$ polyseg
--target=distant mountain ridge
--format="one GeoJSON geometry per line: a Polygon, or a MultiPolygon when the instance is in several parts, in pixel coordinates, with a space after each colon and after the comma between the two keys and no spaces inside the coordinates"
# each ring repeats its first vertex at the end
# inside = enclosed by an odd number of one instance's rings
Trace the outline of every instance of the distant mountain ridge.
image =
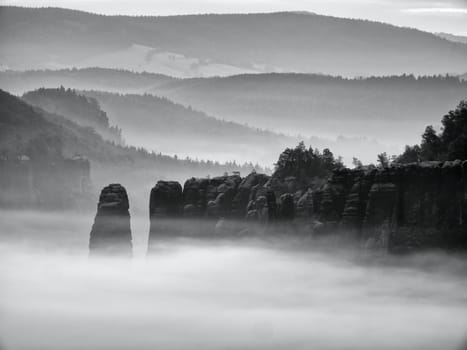
{"type": "MultiPolygon", "coordinates": [[[[152,95],[121,94],[98,91],[80,91],[80,93],[97,100],[102,108],[106,111],[113,122],[122,127],[124,137],[130,144],[160,151],[166,154],[176,154],[180,157],[200,158],[213,160],[234,159],[241,162],[248,161],[271,166],[276,160],[276,153],[301,141],[313,147],[321,149],[331,148],[336,155],[343,156],[350,165],[353,156],[360,153],[371,144],[374,151],[389,150],[384,145],[372,142],[368,139],[355,139],[342,137],[329,139],[310,135],[286,135],[276,131],[265,130],[270,126],[266,123],[254,127],[213,117],[193,108],[174,103],[170,100],[152,95]]],[[[365,160],[373,161],[373,157],[362,156],[365,160]]]]}
{"type": "MultiPolygon", "coordinates": [[[[122,127],[126,140],[131,144],[157,150],[167,154],[176,154],[181,157],[189,156],[195,158],[218,160],[224,159],[257,162],[261,164],[272,165],[275,160],[274,151],[279,151],[291,144],[295,144],[300,141],[298,137],[288,136],[258,128],[254,128],[241,124],[217,119],[199,111],[174,103],[168,99],[150,95],[122,94],[93,91],[80,91],[86,96],[96,99],[116,124],[122,127]]],[[[322,147],[324,141],[314,137],[314,145],[322,147]]]]}
{"type": "Polygon", "coordinates": [[[13,69],[84,67],[97,65],[101,66],[165,72],[180,77],[235,74],[239,73],[288,72],[320,73],[336,75],[357,76],[399,74],[405,73],[428,74],[462,73],[467,71],[467,45],[445,40],[433,34],[413,29],[397,27],[382,23],[325,16],[308,13],[290,12],[255,14],[197,15],[157,17],[103,16],[78,11],[54,8],[37,9],[13,7],[0,7],[0,44],[3,49],[0,55],[0,66],[13,69]]]}
{"type": "Polygon", "coordinates": [[[146,93],[159,85],[163,85],[178,80],[165,75],[146,72],[135,72],[127,70],[112,69],[97,67],[78,69],[40,70],[14,71],[9,70],[5,71],[0,71],[0,85],[7,90],[12,93],[21,95],[26,92],[42,87],[47,88],[55,88],[59,86],[71,87],[80,90],[99,90],[111,92],[138,93],[146,93]]]}
{"type": "MultiPolygon", "coordinates": [[[[457,77],[435,76],[417,78],[411,75],[357,79],[308,74],[251,74],[220,78],[176,79],[158,75],[117,70],[113,76],[113,70],[95,68],[74,70],[19,72],[0,72],[0,87],[16,93],[23,93],[26,89],[36,89],[42,86],[63,86],[89,91],[98,82],[99,89],[127,94],[141,94],[148,93],[169,99],[162,103],[163,99],[153,96],[132,98],[132,103],[125,104],[123,96],[109,96],[101,92],[95,95],[113,123],[123,128],[123,134],[133,132],[132,140],[151,142],[157,148],[158,144],[172,147],[165,150],[171,154],[182,147],[175,139],[169,141],[168,122],[159,126],[156,121],[167,120],[169,113],[188,119],[174,135],[186,135],[189,124],[197,131],[186,139],[200,146],[189,149],[194,152],[205,142],[211,141],[213,145],[208,151],[219,151],[226,148],[221,143],[228,144],[236,132],[229,131],[230,137],[222,138],[223,133],[209,137],[208,130],[219,130],[219,121],[205,119],[196,126],[196,120],[203,115],[234,122],[235,130],[241,124],[273,131],[276,136],[283,140],[287,139],[277,134],[304,135],[295,139],[302,139],[316,147],[330,147],[335,154],[344,156],[347,162],[356,156],[367,162],[374,162],[377,152],[401,153],[404,144],[417,142],[426,125],[439,123],[439,116],[467,96],[467,82],[461,83],[457,77]],[[137,138],[137,125],[129,124],[133,114],[140,122],[147,121],[139,127],[148,138],[137,138]],[[202,134],[198,126],[211,124],[202,134]],[[155,135],[161,135],[160,139],[150,137],[151,131],[155,135]],[[114,101],[106,106],[105,100],[114,101]],[[135,101],[147,101],[140,105],[135,101]],[[182,105],[175,108],[174,102],[182,105]],[[112,115],[119,118],[114,121],[112,115]]],[[[255,140],[249,128],[241,140],[255,140]]],[[[279,141],[268,153],[271,160],[275,156],[274,147],[283,146],[279,141]]],[[[260,149],[267,149],[268,141],[260,145],[260,149]]],[[[254,142],[258,145],[259,140],[267,140],[260,135],[254,142]]],[[[252,152],[242,151],[242,156],[250,156],[252,152]]]]}
{"type": "Polygon", "coordinates": [[[269,125],[270,129],[292,134],[310,134],[330,137],[339,135],[356,136],[372,136],[384,142],[407,142],[419,139],[419,132],[428,124],[438,125],[440,115],[467,96],[467,82],[460,81],[458,77],[434,76],[417,78],[410,75],[354,79],[317,75],[293,74],[273,74],[244,75],[222,78],[204,78],[177,80],[155,88],[153,93],[206,112],[224,119],[239,122],[247,122],[251,125],[269,125]]]}
{"type": "Polygon", "coordinates": [[[27,154],[28,150],[38,153],[38,157],[47,157],[47,149],[31,147],[36,144],[50,144],[55,148],[50,156],[70,158],[78,154],[87,158],[96,164],[113,164],[118,166],[151,165],[161,170],[166,166],[180,169],[194,167],[198,171],[214,171],[213,175],[225,171],[252,169],[254,164],[238,165],[234,162],[219,163],[208,160],[179,159],[175,157],[149,152],[142,148],[131,146],[122,146],[106,141],[92,128],[80,126],[69,118],[45,111],[41,108],[30,105],[20,98],[0,89],[0,147],[1,155],[7,157],[18,157],[26,155],[34,159],[33,154],[27,154]]]}

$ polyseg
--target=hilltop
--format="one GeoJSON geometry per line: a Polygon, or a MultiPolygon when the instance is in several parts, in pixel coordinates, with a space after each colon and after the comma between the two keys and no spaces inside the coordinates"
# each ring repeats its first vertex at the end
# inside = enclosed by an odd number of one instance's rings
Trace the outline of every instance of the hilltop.
{"type": "Polygon", "coordinates": [[[10,69],[89,67],[96,66],[156,72],[181,77],[228,75],[243,73],[287,72],[320,73],[336,75],[357,76],[400,74],[404,73],[427,74],[464,73],[467,69],[467,45],[450,41],[433,34],[414,29],[398,27],[376,22],[332,17],[309,13],[291,12],[251,14],[194,15],[155,17],[105,16],[72,10],[56,8],[36,8],[0,7],[0,44],[3,49],[0,56],[0,65],[10,69]]]}

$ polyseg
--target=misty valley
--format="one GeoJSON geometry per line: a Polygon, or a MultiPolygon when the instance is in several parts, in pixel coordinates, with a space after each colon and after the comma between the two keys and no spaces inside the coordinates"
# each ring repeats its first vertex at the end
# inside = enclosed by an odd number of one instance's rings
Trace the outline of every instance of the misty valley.
{"type": "Polygon", "coordinates": [[[186,238],[161,240],[156,251],[146,256],[149,225],[145,217],[132,216],[132,228],[134,257],[130,261],[103,257],[88,258],[89,216],[30,212],[2,212],[2,223],[6,221],[1,246],[1,311],[2,347],[7,348],[92,349],[163,348],[174,349],[201,346],[207,349],[218,349],[228,342],[232,347],[270,349],[289,347],[306,349],[309,344],[325,349],[352,349],[461,348],[465,340],[465,258],[440,252],[403,256],[364,255],[353,247],[337,248],[325,241],[318,243],[287,237],[202,240],[186,238]]]}
{"type": "Polygon", "coordinates": [[[374,21],[327,16],[306,12],[153,16],[103,15],[63,8],[0,6],[0,349],[289,349],[467,349],[467,40],[463,36],[391,25],[374,21]]]}

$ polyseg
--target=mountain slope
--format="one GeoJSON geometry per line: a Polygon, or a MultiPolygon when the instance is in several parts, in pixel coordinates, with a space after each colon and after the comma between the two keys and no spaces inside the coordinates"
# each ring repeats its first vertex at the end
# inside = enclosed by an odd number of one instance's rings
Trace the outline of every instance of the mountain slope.
{"type": "Polygon", "coordinates": [[[104,141],[93,129],[82,127],[61,116],[45,112],[26,103],[18,98],[0,90],[0,148],[3,154],[9,157],[16,157],[24,154],[33,159],[71,157],[77,154],[84,155],[97,162],[112,162],[125,161],[131,151],[125,153],[125,148],[117,147],[104,141]]]}
{"type": "MultiPolygon", "coordinates": [[[[467,82],[462,83],[456,78],[443,76],[416,78],[412,76],[399,76],[363,79],[346,79],[321,75],[285,74],[242,75],[224,78],[174,79],[156,75],[99,69],[11,72],[0,72],[0,87],[20,94],[28,88],[36,89],[44,85],[62,84],[68,87],[90,89],[98,82],[108,91],[134,92],[155,94],[218,118],[258,128],[291,135],[302,134],[302,139],[316,147],[330,147],[336,154],[343,155],[349,165],[353,155],[367,162],[374,162],[376,154],[386,151],[390,154],[400,153],[406,143],[416,143],[426,124],[438,125],[440,115],[467,96],[467,82]],[[311,135],[320,137],[310,139],[311,135]],[[378,143],[372,142],[376,138],[378,143]]],[[[162,133],[160,140],[153,136],[167,129],[168,112],[158,113],[160,107],[162,112],[170,103],[162,103],[161,99],[153,98],[153,106],[144,108],[136,114],[143,120],[152,122],[142,132],[149,136],[144,139],[129,136],[134,142],[149,141],[145,146],[157,149],[167,141],[168,146],[180,147],[184,144],[168,141],[170,133],[162,133]],[[165,118],[166,122],[160,126],[156,122],[165,118]]],[[[124,134],[145,126],[121,124],[131,122],[131,116],[141,107],[136,105],[130,109],[123,103],[105,105],[112,123],[123,127],[124,134]]],[[[205,133],[196,135],[200,141],[193,149],[201,150],[202,155],[207,150],[201,143],[213,141],[209,151],[215,151],[225,141],[214,134],[205,133]]],[[[200,115],[185,108],[184,116],[197,120],[200,115]]],[[[256,142],[252,149],[269,147],[270,143],[266,141],[263,146],[256,142]]],[[[187,154],[172,147],[165,150],[169,153],[187,154]]],[[[231,149],[241,150],[243,158],[251,154],[250,150],[245,152],[240,146],[231,149]]],[[[276,153],[268,152],[272,161],[276,153]]],[[[197,138],[189,136],[194,144],[197,138]]],[[[152,99],[148,97],[139,101],[152,99]]],[[[184,107],[177,106],[178,111],[184,107]]]]}
{"type": "MultiPolygon", "coordinates": [[[[131,58],[125,67],[142,70],[150,66],[160,52],[164,55],[180,55],[192,61],[193,67],[186,73],[186,67],[179,71],[179,76],[204,74],[202,67],[217,66],[235,67],[233,71],[256,72],[284,71],[313,72],[351,76],[411,73],[418,74],[459,73],[467,71],[467,45],[452,42],[426,32],[374,22],[338,18],[306,13],[235,14],[231,15],[201,15],[154,17],[105,16],[70,10],[52,8],[38,9],[11,7],[1,7],[0,12],[0,44],[3,49],[0,56],[1,64],[12,69],[79,67],[93,65],[97,62],[106,66],[124,68],[117,61],[122,52],[134,49],[136,44],[147,48],[151,51],[143,51],[137,59],[131,58]]],[[[215,75],[223,72],[220,67],[219,71],[213,70],[215,75]]]]}
{"type": "MultiPolygon", "coordinates": [[[[34,161],[52,160],[72,157],[77,154],[87,157],[91,162],[91,178],[96,188],[100,188],[109,183],[115,182],[124,184],[133,196],[132,201],[133,208],[146,213],[148,192],[157,181],[163,179],[174,179],[178,181],[184,181],[188,178],[194,176],[220,175],[226,172],[239,171],[244,174],[249,172],[255,167],[251,164],[238,165],[234,163],[221,163],[210,161],[197,161],[186,159],[180,159],[159,154],[150,153],[140,148],[118,146],[105,140],[91,128],[81,126],[60,115],[48,113],[36,107],[31,106],[19,98],[0,89],[0,157],[16,158],[23,155],[27,155],[34,161]]],[[[268,171],[257,166],[258,171],[268,171]]]]}
{"type": "Polygon", "coordinates": [[[467,96],[467,82],[461,82],[457,77],[425,77],[401,76],[361,79],[347,79],[326,76],[297,74],[263,74],[261,75],[243,75],[224,78],[190,79],[175,81],[154,89],[154,93],[224,119],[242,123],[247,122],[252,126],[267,125],[271,129],[293,134],[298,133],[307,135],[336,136],[340,134],[350,136],[371,136],[390,143],[415,142],[426,124],[438,124],[440,115],[467,96]]]}
{"type": "MultiPolygon", "coordinates": [[[[111,164],[138,168],[144,164],[153,166],[160,169],[166,167],[173,170],[185,167],[188,168],[192,167],[202,171],[215,174],[223,171],[246,170],[241,167],[230,163],[222,164],[210,161],[204,161],[182,160],[168,156],[148,152],[143,149],[130,146],[119,146],[105,140],[91,128],[83,127],[60,115],[49,113],[39,108],[31,106],[19,98],[0,89],[0,148],[3,154],[15,157],[25,154],[33,158],[32,154],[23,153],[28,149],[34,151],[29,141],[44,140],[53,140],[56,147],[50,156],[69,157],[79,154],[88,158],[95,164],[111,164]]],[[[246,169],[251,169],[250,165],[246,165],[246,169]]],[[[47,157],[44,153],[41,157],[47,157]]]]}
{"type": "Polygon", "coordinates": [[[236,123],[223,121],[209,116],[204,113],[174,103],[166,99],[151,95],[121,94],[92,91],[83,91],[82,94],[97,100],[102,108],[106,111],[113,122],[123,128],[125,139],[131,144],[159,151],[166,154],[176,154],[182,157],[200,158],[220,161],[224,160],[251,161],[263,164],[273,164],[278,153],[289,145],[298,143],[300,139],[254,128],[236,123]]]}
{"type": "Polygon", "coordinates": [[[115,126],[110,126],[107,114],[101,110],[96,100],[92,98],[79,95],[73,90],[69,89],[65,89],[62,87],[55,89],[49,89],[41,88],[37,90],[28,92],[22,96],[23,100],[48,112],[61,115],[82,126],[87,126],[93,128],[102,136],[107,140],[112,141],[120,145],[124,143],[121,133],[121,129],[115,126]]]}

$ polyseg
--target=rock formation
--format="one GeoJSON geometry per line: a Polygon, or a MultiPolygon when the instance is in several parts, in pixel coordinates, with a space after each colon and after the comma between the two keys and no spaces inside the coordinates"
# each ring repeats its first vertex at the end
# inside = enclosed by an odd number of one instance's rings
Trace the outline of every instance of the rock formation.
{"type": "Polygon", "coordinates": [[[165,237],[171,237],[184,234],[198,236],[208,235],[227,230],[226,226],[221,224],[216,226],[216,221],[232,215],[232,202],[242,178],[238,175],[225,176],[199,179],[193,178],[187,180],[183,187],[177,182],[167,181],[159,181],[151,191],[150,204],[150,221],[149,250],[156,238],[165,237]]]}
{"type": "Polygon", "coordinates": [[[129,204],[127,193],[124,187],[119,184],[110,184],[101,191],[97,211],[90,235],[89,247],[91,255],[101,254],[105,254],[123,256],[132,256],[132,239],[130,223],[129,204]]]}
{"type": "Polygon", "coordinates": [[[300,184],[309,184],[313,181],[286,177],[282,182],[276,178],[254,172],[242,179],[238,175],[218,177],[211,179],[189,179],[185,184],[182,191],[179,183],[158,183],[151,193],[150,215],[151,219],[151,235],[158,233],[152,221],[167,218],[195,219],[201,222],[209,222],[203,227],[202,232],[231,233],[301,233],[313,235],[323,235],[331,233],[351,237],[366,247],[377,247],[393,252],[400,252],[428,248],[461,249],[467,248],[467,161],[429,162],[390,166],[382,168],[337,169],[324,184],[317,183],[315,187],[300,188],[300,184]],[[228,226],[234,220],[244,224],[228,226]]]}
{"type": "Polygon", "coordinates": [[[366,170],[348,170],[335,172],[329,182],[320,190],[321,194],[319,218],[325,227],[344,232],[353,231],[366,247],[380,247],[393,252],[399,252],[429,248],[462,249],[467,248],[466,202],[466,189],[467,177],[466,166],[467,162],[455,161],[453,162],[426,162],[417,164],[393,165],[389,167],[366,170]]]}
{"type": "Polygon", "coordinates": [[[150,229],[148,245],[150,251],[154,241],[161,237],[168,236],[176,236],[181,234],[181,226],[177,224],[176,220],[182,216],[183,212],[183,193],[181,185],[177,182],[173,181],[158,181],[154,188],[151,190],[149,206],[150,224],[150,229]]]}
{"type": "Polygon", "coordinates": [[[149,208],[150,208],[150,218],[165,217],[178,217],[182,214],[183,194],[181,185],[177,182],[173,181],[159,181],[151,191],[149,208]]]}
{"type": "MultiPolygon", "coordinates": [[[[255,172],[253,172],[243,179],[238,186],[236,193],[233,198],[232,205],[232,215],[236,217],[240,218],[244,217],[247,213],[247,208],[250,201],[255,200],[258,193],[258,189],[263,189],[265,184],[268,182],[269,178],[267,175],[262,174],[258,174],[255,172]]],[[[263,195],[265,193],[260,193],[263,195]]]]}

